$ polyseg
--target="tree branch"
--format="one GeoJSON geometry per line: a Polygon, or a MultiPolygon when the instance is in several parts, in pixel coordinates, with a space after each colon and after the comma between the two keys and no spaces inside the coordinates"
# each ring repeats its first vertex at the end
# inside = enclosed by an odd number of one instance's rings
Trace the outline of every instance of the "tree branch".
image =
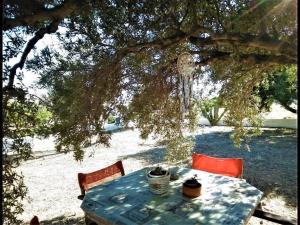
{"type": "Polygon", "coordinates": [[[83,3],[81,3],[85,1],[68,0],[65,0],[62,4],[53,8],[49,9],[45,8],[40,11],[39,13],[32,15],[24,15],[11,19],[13,18],[4,18],[3,23],[3,31],[7,30],[20,26],[33,26],[37,23],[39,22],[43,22],[48,20],[52,20],[60,18],[60,19],[64,18],[80,7],[83,3]]]}
{"type": "Polygon", "coordinates": [[[284,55],[291,55],[289,56],[296,58],[298,53],[294,50],[297,48],[296,45],[291,44],[287,42],[272,38],[269,36],[265,34],[261,36],[258,36],[247,34],[227,33],[229,34],[217,34],[212,37],[212,41],[213,40],[219,43],[231,41],[232,42],[246,46],[259,48],[264,50],[271,51],[284,55]]]}
{"type": "Polygon", "coordinates": [[[107,73],[112,74],[119,68],[119,64],[124,57],[131,53],[138,53],[144,50],[144,49],[151,48],[155,47],[159,49],[164,49],[173,45],[175,45],[187,39],[192,35],[193,35],[201,30],[202,28],[197,27],[190,29],[190,32],[185,33],[181,31],[177,31],[177,33],[169,37],[164,38],[162,39],[158,39],[151,42],[137,43],[134,45],[129,46],[118,50],[117,51],[114,57],[110,62],[110,63],[100,70],[97,68],[98,73],[103,73],[104,70],[107,73]]]}
{"type": "Polygon", "coordinates": [[[251,61],[255,64],[263,64],[267,63],[272,64],[283,64],[281,65],[290,64],[295,64],[297,63],[297,59],[292,59],[283,55],[275,56],[277,55],[267,55],[249,54],[245,54],[240,57],[242,61],[244,60],[251,61]]]}
{"type": "Polygon", "coordinates": [[[229,58],[231,53],[225,52],[215,51],[216,50],[212,51],[202,51],[204,52],[200,51],[199,53],[194,52],[194,53],[202,55],[203,54],[203,56],[208,56],[195,63],[195,65],[202,66],[204,66],[217,60],[225,60],[229,58]]]}
{"type": "MultiPolygon", "coordinates": [[[[246,61],[248,62],[246,63],[259,64],[296,64],[298,60],[294,60],[282,55],[281,56],[269,55],[248,54],[242,54],[244,55],[240,55],[239,59],[241,62],[246,61]]],[[[200,61],[196,62],[196,65],[201,66],[203,66],[213,62],[217,60],[224,60],[228,59],[232,57],[230,52],[210,51],[212,52],[207,51],[203,51],[204,56],[205,55],[209,55],[209,56],[200,61]]],[[[199,54],[201,55],[202,51],[196,52],[198,51],[194,51],[194,53],[199,54]]]]}
{"type": "Polygon", "coordinates": [[[34,25],[35,23],[52,19],[52,21],[47,27],[39,29],[35,34],[35,36],[28,42],[19,62],[14,65],[10,70],[9,79],[8,85],[7,85],[6,89],[9,90],[13,89],[13,85],[16,72],[18,68],[22,69],[25,63],[27,57],[30,52],[38,41],[43,38],[45,34],[55,33],[57,31],[59,23],[67,16],[76,10],[80,8],[81,5],[85,3],[85,1],[67,0],[61,5],[50,9],[43,9],[40,13],[33,15],[21,17],[18,17],[14,19],[10,19],[4,18],[4,29],[11,29],[18,26],[27,25],[34,25]]]}
{"type": "Polygon", "coordinates": [[[283,102],[280,102],[281,105],[287,110],[293,113],[297,113],[297,109],[292,108],[292,107],[287,104],[283,102]]]}
{"type": "Polygon", "coordinates": [[[247,34],[228,33],[218,34],[214,33],[209,37],[205,38],[201,37],[200,38],[196,37],[189,37],[190,42],[200,47],[204,47],[215,46],[218,44],[230,44],[234,43],[241,46],[257,48],[268,51],[271,51],[278,54],[283,55],[292,60],[297,61],[297,52],[294,50],[298,47],[294,44],[291,44],[287,42],[272,38],[266,35],[258,36],[247,34]]]}
{"type": "Polygon", "coordinates": [[[226,31],[226,30],[222,22],[221,21],[220,9],[218,5],[218,1],[214,1],[213,3],[215,7],[216,11],[217,18],[218,22],[221,26],[224,31],[226,31]]]}
{"type": "Polygon", "coordinates": [[[186,18],[187,14],[188,16],[189,10],[189,6],[191,5],[191,1],[187,1],[186,11],[185,12],[183,16],[182,15],[182,20],[180,21],[178,21],[179,28],[180,27],[186,18]]]}
{"type": "Polygon", "coordinates": [[[14,79],[18,68],[22,69],[25,63],[26,59],[28,55],[34,47],[37,42],[44,37],[45,34],[55,33],[61,20],[56,20],[44,28],[42,28],[36,32],[34,37],[33,38],[29,40],[19,62],[14,65],[10,70],[9,76],[8,89],[14,88],[13,87],[14,79]]]}

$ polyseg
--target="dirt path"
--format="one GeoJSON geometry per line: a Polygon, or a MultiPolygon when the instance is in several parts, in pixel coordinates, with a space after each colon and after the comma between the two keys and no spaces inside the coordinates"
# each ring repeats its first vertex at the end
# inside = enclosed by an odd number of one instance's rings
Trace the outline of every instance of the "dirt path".
{"type": "MultiPolygon", "coordinates": [[[[106,166],[120,159],[123,160],[124,167],[127,174],[148,165],[162,161],[166,150],[162,146],[158,146],[152,138],[145,141],[140,139],[138,131],[128,130],[113,134],[110,148],[95,145],[87,149],[85,159],[81,162],[76,162],[71,154],[58,154],[53,151],[39,151],[38,146],[35,147],[35,159],[23,163],[19,169],[24,175],[25,183],[29,189],[28,196],[24,201],[24,213],[19,217],[27,223],[35,214],[39,217],[42,224],[83,224],[83,212],[80,208],[81,200],[77,199],[79,192],[77,177],[77,172],[89,172],[106,166]]],[[[267,129],[261,137],[253,138],[249,144],[251,151],[235,148],[230,139],[231,129],[226,127],[206,127],[194,133],[196,141],[195,151],[214,156],[227,157],[241,157],[245,159],[244,179],[261,190],[265,193],[265,208],[276,213],[296,217],[297,181],[297,139],[295,130],[281,130],[267,129]]],[[[248,224],[259,224],[259,220],[252,218],[248,224]]]]}

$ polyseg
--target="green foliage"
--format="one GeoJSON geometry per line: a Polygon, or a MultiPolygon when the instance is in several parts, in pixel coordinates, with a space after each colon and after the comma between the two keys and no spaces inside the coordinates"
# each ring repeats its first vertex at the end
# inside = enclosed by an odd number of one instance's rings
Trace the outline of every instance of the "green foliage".
{"type": "Polygon", "coordinates": [[[210,123],[211,126],[216,126],[218,123],[222,118],[226,112],[228,110],[224,109],[223,111],[220,115],[219,110],[222,106],[221,100],[219,98],[215,97],[216,98],[202,100],[198,101],[197,104],[200,109],[201,112],[204,117],[207,118],[210,123]]]}
{"type": "Polygon", "coordinates": [[[167,143],[166,150],[167,150],[166,153],[165,159],[169,162],[173,163],[179,161],[187,159],[191,154],[194,147],[195,143],[194,139],[189,137],[185,137],[180,135],[180,136],[174,138],[169,140],[167,143]]]}
{"type": "Polygon", "coordinates": [[[274,101],[279,103],[286,109],[296,114],[296,109],[292,108],[291,104],[296,102],[297,98],[297,68],[296,64],[291,66],[285,66],[267,75],[261,82],[256,88],[255,86],[253,93],[260,98],[260,102],[259,107],[262,110],[269,110],[274,101]]]}
{"type": "Polygon", "coordinates": [[[25,98],[21,100],[16,98],[10,98],[6,95],[4,95],[4,102],[3,106],[4,110],[3,133],[3,150],[2,154],[3,160],[3,198],[4,196],[3,208],[4,224],[19,224],[22,222],[17,219],[17,215],[23,212],[23,210],[21,202],[24,198],[27,192],[27,188],[25,187],[22,174],[17,173],[16,169],[22,161],[30,159],[32,155],[31,146],[27,141],[28,137],[33,137],[37,134],[43,134],[43,130],[49,130],[46,129],[49,117],[44,107],[39,107],[32,99],[30,100],[25,98]]]}
{"type": "MultiPolygon", "coordinates": [[[[224,118],[225,125],[226,124],[234,127],[234,133],[231,137],[235,145],[239,147],[243,141],[247,141],[251,136],[260,134],[260,128],[262,124],[262,119],[260,115],[260,111],[258,107],[259,101],[256,97],[252,95],[252,91],[255,85],[259,83],[267,73],[267,71],[263,74],[261,74],[261,70],[259,68],[255,68],[251,70],[244,71],[239,65],[238,67],[239,72],[233,76],[230,77],[224,85],[221,91],[220,95],[222,98],[224,107],[228,110],[224,118]],[[245,128],[243,123],[247,122],[251,128],[245,128]],[[245,76],[241,76],[242,72],[245,76]]],[[[235,67],[231,68],[235,70],[235,67]]]]}
{"type": "Polygon", "coordinates": [[[112,124],[115,123],[115,117],[113,115],[109,115],[108,120],[108,124],[112,124]]]}
{"type": "Polygon", "coordinates": [[[25,91],[22,95],[18,94],[16,98],[5,94],[3,96],[3,143],[2,147],[3,167],[3,195],[4,199],[3,204],[3,208],[4,224],[19,224],[22,222],[17,219],[17,215],[23,212],[23,208],[21,202],[24,198],[27,192],[27,189],[24,184],[23,175],[17,172],[16,169],[22,161],[30,159],[32,156],[32,152],[30,143],[28,143],[28,138],[32,138],[37,135],[46,136],[50,134],[50,123],[51,115],[45,106],[40,105],[36,103],[36,99],[31,98],[25,91]]]}
{"type": "MultiPolygon", "coordinates": [[[[64,55],[48,46],[38,53],[26,64],[27,68],[41,74],[40,84],[51,90],[50,95],[51,112],[53,117],[53,132],[57,137],[57,149],[63,152],[74,151],[77,160],[81,160],[84,153],[82,147],[95,135],[108,146],[110,136],[104,132],[103,126],[112,111],[120,111],[125,121],[134,120],[141,131],[141,137],[146,138],[151,132],[169,141],[186,128],[194,129],[196,114],[193,108],[183,119],[180,110],[180,90],[176,62],[178,55],[184,51],[194,51],[199,65],[205,66],[205,70],[213,76],[215,81],[224,81],[224,92],[233,85],[239,86],[236,92],[247,99],[247,94],[243,94],[243,87],[253,87],[251,78],[239,82],[253,70],[258,74],[263,74],[276,64],[272,60],[282,56],[287,62],[286,55],[292,62],[295,56],[292,46],[295,36],[295,12],[293,3],[285,4],[279,0],[261,2],[255,6],[253,2],[240,0],[234,1],[157,1],[129,2],[123,1],[84,4],[84,10],[77,11],[67,17],[64,21],[65,32],[58,32],[57,37],[64,55]],[[282,48],[273,48],[269,43],[284,41],[282,48]],[[259,23],[252,23],[258,19],[259,23]]],[[[250,116],[254,121],[254,110],[245,110],[241,107],[234,107],[234,103],[226,103],[233,107],[230,113],[239,117],[227,116],[228,123],[240,127],[240,121],[250,116]]],[[[21,15],[26,4],[19,4],[9,1],[5,4],[16,7],[15,15],[21,15]]],[[[9,52],[21,48],[21,44],[12,47],[5,43],[5,51],[9,52]]],[[[195,78],[201,76],[202,67],[194,74],[195,78]]],[[[210,121],[215,124],[219,117],[213,116],[210,121]]],[[[6,15],[15,14],[6,7],[6,15]]],[[[7,32],[7,40],[14,39],[7,32]]],[[[36,29],[45,24],[41,23],[36,25],[36,29]]],[[[257,107],[252,103],[246,107],[257,107]]],[[[18,34],[23,32],[18,29],[18,34]]],[[[230,94],[227,96],[230,102],[230,94]]]]}
{"type": "Polygon", "coordinates": [[[28,189],[26,187],[24,183],[22,173],[21,175],[15,172],[14,168],[10,165],[6,164],[7,165],[3,165],[3,178],[2,176],[3,182],[3,196],[2,194],[3,200],[2,204],[3,208],[3,219],[4,223],[2,224],[21,224],[21,220],[17,219],[17,215],[21,214],[24,210],[23,211],[23,206],[20,202],[26,195],[28,189]]]}
{"type": "MultiPolygon", "coordinates": [[[[187,115],[182,115],[180,103],[180,85],[176,64],[178,55],[185,51],[195,54],[196,64],[204,66],[195,71],[194,80],[202,76],[203,71],[213,77],[215,82],[222,82],[221,96],[224,108],[228,110],[225,121],[228,125],[234,126],[236,132],[232,139],[239,145],[245,136],[255,134],[260,124],[259,116],[259,98],[253,94],[253,89],[269,74],[278,69],[278,64],[292,65],[297,62],[296,44],[297,38],[296,1],[251,1],[245,0],[223,1],[192,1],[186,0],[167,1],[163,0],[143,1],[35,1],[25,1],[6,0],[4,4],[4,14],[3,23],[7,30],[3,34],[3,79],[5,88],[10,92],[9,97],[18,96],[18,103],[4,100],[4,129],[5,137],[13,139],[13,145],[7,145],[7,153],[11,148],[15,154],[13,158],[4,155],[5,165],[11,165],[15,158],[19,162],[30,157],[30,147],[23,141],[25,137],[36,134],[47,135],[51,133],[57,137],[56,147],[59,152],[73,152],[75,160],[82,160],[84,156],[84,147],[95,135],[100,143],[109,145],[110,135],[104,131],[104,125],[112,112],[119,112],[126,122],[132,120],[140,130],[143,139],[153,133],[168,142],[167,159],[174,161],[188,156],[192,148],[192,141],[182,135],[185,129],[194,129],[196,122],[196,111],[193,105],[187,115]],[[20,71],[13,77],[11,60],[25,49],[27,35],[34,36],[38,30],[48,28],[54,18],[38,16],[47,10],[62,19],[60,25],[65,28],[63,32],[57,32],[56,36],[60,43],[58,51],[51,46],[45,46],[44,50],[34,52],[34,57],[25,63],[25,67],[40,76],[39,85],[49,90],[48,110],[40,109],[31,101],[19,102],[25,95],[18,83],[24,75],[20,71]],[[254,132],[244,128],[242,122],[246,120],[254,126],[254,132]],[[55,14],[57,9],[65,6],[69,9],[55,14]],[[18,26],[8,29],[9,22],[15,22],[18,26]],[[72,11],[73,7],[79,10],[72,11]]],[[[10,221],[14,221],[16,217],[13,205],[7,204],[4,208],[10,221]]],[[[19,193],[14,199],[17,205],[23,195],[19,193]]],[[[8,185],[17,185],[8,179],[5,190],[9,190],[8,185]]],[[[288,76],[288,82],[295,84],[295,78],[288,76]]],[[[11,174],[7,166],[3,173],[11,174]]]]}
{"type": "Polygon", "coordinates": [[[47,137],[52,134],[52,113],[48,110],[46,106],[39,105],[37,106],[38,108],[35,117],[35,122],[34,133],[36,136],[47,137]]]}
{"type": "Polygon", "coordinates": [[[152,172],[152,175],[165,175],[167,171],[162,168],[163,167],[157,166],[159,167],[155,167],[151,172],[152,172]]]}

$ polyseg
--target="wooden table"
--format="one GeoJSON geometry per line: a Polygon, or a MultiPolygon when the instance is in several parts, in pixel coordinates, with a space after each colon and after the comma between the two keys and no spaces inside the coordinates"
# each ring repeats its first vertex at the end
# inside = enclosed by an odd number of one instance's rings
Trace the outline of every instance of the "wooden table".
{"type": "Polygon", "coordinates": [[[167,194],[159,195],[155,195],[150,192],[146,176],[146,169],[139,170],[110,182],[94,187],[87,192],[81,206],[85,213],[87,218],[91,219],[99,224],[136,225],[201,225],[220,224],[237,225],[246,224],[253,213],[257,205],[261,199],[263,193],[242,179],[227,177],[196,170],[184,168],[178,168],[179,179],[170,182],[170,188],[167,194]],[[199,197],[192,199],[182,196],[182,183],[187,179],[193,176],[196,173],[202,186],[202,193],[199,197]]]}

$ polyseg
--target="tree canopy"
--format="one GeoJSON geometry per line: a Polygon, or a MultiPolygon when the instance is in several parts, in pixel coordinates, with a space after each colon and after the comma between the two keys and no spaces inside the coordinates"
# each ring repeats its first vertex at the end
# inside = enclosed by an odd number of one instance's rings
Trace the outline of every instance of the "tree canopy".
{"type": "Polygon", "coordinates": [[[261,100],[259,105],[260,109],[265,109],[269,110],[273,102],[277,102],[287,110],[293,113],[297,113],[297,109],[291,104],[296,103],[297,99],[297,66],[291,66],[289,67],[284,67],[270,74],[264,79],[261,82],[258,86],[254,88],[254,92],[261,100]]]}
{"type": "Polygon", "coordinates": [[[39,86],[49,89],[49,96],[44,100],[51,114],[51,131],[57,138],[57,150],[65,152],[73,151],[77,160],[83,159],[84,152],[82,146],[96,135],[100,143],[109,144],[109,136],[103,127],[110,114],[117,111],[127,121],[134,120],[143,138],[153,133],[166,140],[173,140],[177,137],[182,137],[183,128],[193,128],[195,124],[195,107],[191,106],[188,114],[182,115],[180,111],[180,86],[176,64],[178,55],[183,52],[190,52],[194,57],[197,68],[193,76],[194,81],[200,78],[205,74],[209,74],[216,81],[223,81],[220,96],[227,111],[225,122],[235,127],[237,134],[235,138],[237,144],[244,133],[242,121],[247,118],[254,126],[258,126],[259,102],[253,92],[256,86],[264,80],[268,75],[285,67],[297,64],[297,41],[296,0],[276,0],[272,1],[258,0],[198,0],[171,0],[135,1],[103,0],[99,1],[89,0],[78,1],[74,0],[21,1],[5,0],[3,10],[3,66],[3,99],[5,132],[4,137],[9,137],[11,130],[9,115],[12,110],[21,110],[11,106],[12,99],[27,104],[35,102],[17,82],[24,78],[23,68],[33,71],[39,78],[39,86]],[[47,34],[55,35],[60,44],[58,47],[46,46],[40,51],[35,50],[36,43],[47,34]],[[11,62],[16,56],[18,60],[15,64],[11,62]]]}

